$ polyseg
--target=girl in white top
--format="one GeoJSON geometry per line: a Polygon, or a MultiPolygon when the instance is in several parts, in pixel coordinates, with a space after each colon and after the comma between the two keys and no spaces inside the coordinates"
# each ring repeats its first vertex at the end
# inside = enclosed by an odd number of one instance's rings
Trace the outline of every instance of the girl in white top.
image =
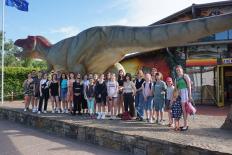
{"type": "Polygon", "coordinates": [[[116,106],[117,102],[118,92],[118,88],[119,86],[117,80],[116,82],[116,77],[114,73],[112,74],[111,75],[111,79],[107,84],[107,91],[109,103],[108,107],[109,106],[110,106],[111,118],[111,119],[115,119],[116,118],[117,108],[117,104],[116,106]]]}
{"type": "Polygon", "coordinates": [[[171,106],[172,106],[171,102],[173,94],[174,88],[173,82],[171,77],[167,77],[166,81],[167,85],[167,94],[165,104],[165,109],[167,110],[169,119],[169,125],[167,126],[172,127],[173,127],[173,122],[174,122],[172,117],[171,110],[171,106]]]}

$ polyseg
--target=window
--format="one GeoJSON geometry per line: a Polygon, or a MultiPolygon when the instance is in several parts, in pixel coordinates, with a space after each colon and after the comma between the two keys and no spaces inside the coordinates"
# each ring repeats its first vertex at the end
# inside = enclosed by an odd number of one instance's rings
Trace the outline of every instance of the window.
{"type": "Polygon", "coordinates": [[[228,31],[223,31],[225,32],[216,33],[215,36],[215,40],[227,40],[228,38],[228,31]]]}
{"type": "Polygon", "coordinates": [[[230,30],[229,31],[229,39],[232,39],[232,29],[230,30]]]}

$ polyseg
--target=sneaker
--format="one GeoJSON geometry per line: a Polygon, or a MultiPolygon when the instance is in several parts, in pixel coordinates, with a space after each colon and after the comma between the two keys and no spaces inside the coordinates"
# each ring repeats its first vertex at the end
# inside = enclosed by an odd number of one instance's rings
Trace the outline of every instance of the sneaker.
{"type": "Polygon", "coordinates": [[[24,111],[25,112],[28,110],[25,108],[24,111]]]}
{"type": "Polygon", "coordinates": [[[45,113],[46,115],[47,111],[45,109],[43,113],[45,113]]]}
{"type": "Polygon", "coordinates": [[[149,123],[154,123],[153,119],[151,119],[150,118],[149,123]]]}
{"type": "Polygon", "coordinates": [[[55,112],[55,110],[52,110],[53,115],[55,112]]]}
{"type": "Polygon", "coordinates": [[[99,111],[97,114],[97,119],[101,119],[101,113],[99,111]]]}
{"type": "Polygon", "coordinates": [[[110,116],[110,120],[113,120],[113,116],[110,116]]]}
{"type": "Polygon", "coordinates": [[[114,121],[116,118],[116,116],[113,116],[114,121]]]}
{"type": "Polygon", "coordinates": [[[105,113],[103,112],[101,116],[101,119],[105,119],[105,113]]]}
{"type": "Polygon", "coordinates": [[[164,125],[164,121],[162,120],[160,120],[158,124],[160,125],[164,125]]]}
{"type": "Polygon", "coordinates": [[[66,114],[70,112],[66,109],[65,112],[66,114]]]}
{"type": "Polygon", "coordinates": [[[58,109],[57,112],[59,115],[61,113],[60,109],[58,109]]]}
{"type": "Polygon", "coordinates": [[[39,112],[38,110],[37,114],[41,114],[40,110],[39,112]]]}

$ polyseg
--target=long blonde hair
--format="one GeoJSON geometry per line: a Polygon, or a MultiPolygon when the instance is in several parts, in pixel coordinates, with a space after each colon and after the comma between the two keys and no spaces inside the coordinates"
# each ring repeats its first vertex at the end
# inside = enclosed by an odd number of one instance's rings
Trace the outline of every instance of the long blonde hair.
{"type": "Polygon", "coordinates": [[[173,99],[177,99],[177,98],[179,95],[179,91],[176,86],[173,91],[173,97],[172,95],[173,99]]]}

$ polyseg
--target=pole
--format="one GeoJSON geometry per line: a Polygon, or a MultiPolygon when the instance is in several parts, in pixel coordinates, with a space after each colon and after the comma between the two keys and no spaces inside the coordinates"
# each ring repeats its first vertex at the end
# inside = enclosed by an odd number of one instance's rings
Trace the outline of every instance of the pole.
{"type": "Polygon", "coordinates": [[[2,70],[1,79],[2,77],[1,84],[1,102],[3,106],[4,98],[4,53],[5,55],[4,46],[4,18],[5,14],[4,16],[5,10],[5,0],[2,0],[2,64],[1,68],[2,70]]]}

